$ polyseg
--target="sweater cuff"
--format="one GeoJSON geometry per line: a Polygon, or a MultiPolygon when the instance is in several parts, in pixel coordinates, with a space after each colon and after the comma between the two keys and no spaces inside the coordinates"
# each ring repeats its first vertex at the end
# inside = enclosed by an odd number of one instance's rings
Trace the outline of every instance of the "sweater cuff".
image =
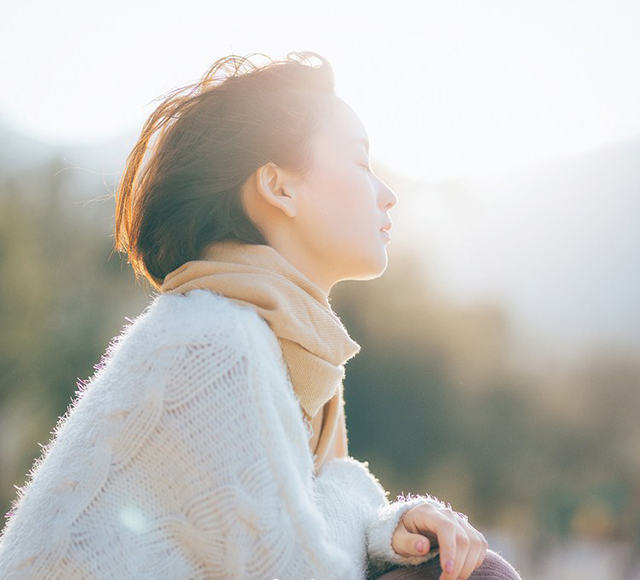
{"type": "Polygon", "coordinates": [[[398,501],[393,502],[379,508],[376,517],[369,527],[367,536],[368,548],[368,554],[371,565],[379,572],[384,571],[394,565],[415,565],[420,564],[435,557],[439,552],[439,548],[434,548],[424,555],[420,556],[403,556],[396,553],[392,546],[393,535],[404,513],[415,506],[424,503],[434,503],[439,506],[445,505],[432,496],[424,495],[412,495],[398,497],[398,501]]]}

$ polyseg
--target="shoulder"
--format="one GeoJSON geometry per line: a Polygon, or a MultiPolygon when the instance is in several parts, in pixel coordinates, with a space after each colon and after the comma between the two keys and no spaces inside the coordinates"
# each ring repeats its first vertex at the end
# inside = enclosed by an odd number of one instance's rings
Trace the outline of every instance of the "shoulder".
{"type": "Polygon", "coordinates": [[[90,400],[100,399],[104,407],[106,397],[117,407],[139,408],[152,415],[150,423],[158,420],[164,409],[178,405],[197,396],[215,400],[221,409],[234,404],[248,405],[258,402],[263,395],[280,400],[291,395],[293,389],[288,378],[288,371],[277,336],[253,306],[241,304],[208,290],[198,289],[182,294],[160,294],[110,342],[94,374],[88,381],[92,388],[83,390],[78,399],[84,399],[88,391],[90,400]],[[220,402],[219,393],[227,393],[227,400],[224,405],[220,402]],[[133,381],[137,388],[130,388],[133,381]]]}
{"type": "Polygon", "coordinates": [[[281,351],[276,337],[266,321],[250,306],[241,305],[220,294],[204,289],[198,289],[182,294],[160,294],[155,296],[144,311],[123,327],[120,334],[112,339],[106,354],[106,358],[113,358],[122,351],[135,352],[137,359],[143,354],[189,345],[209,344],[252,353],[256,355],[262,352],[268,356],[278,355],[281,351]]]}

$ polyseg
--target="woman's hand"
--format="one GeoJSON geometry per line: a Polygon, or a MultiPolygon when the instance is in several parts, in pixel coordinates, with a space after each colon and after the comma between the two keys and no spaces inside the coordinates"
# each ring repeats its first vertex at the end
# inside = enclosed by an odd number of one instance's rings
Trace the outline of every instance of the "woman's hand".
{"type": "Polygon", "coordinates": [[[404,556],[422,556],[433,548],[439,547],[440,562],[443,572],[438,580],[466,580],[474,570],[482,564],[488,545],[483,535],[469,524],[466,517],[443,505],[425,502],[410,509],[403,515],[392,537],[392,547],[397,554],[404,556]],[[419,541],[424,543],[422,549],[418,548],[419,541]]]}

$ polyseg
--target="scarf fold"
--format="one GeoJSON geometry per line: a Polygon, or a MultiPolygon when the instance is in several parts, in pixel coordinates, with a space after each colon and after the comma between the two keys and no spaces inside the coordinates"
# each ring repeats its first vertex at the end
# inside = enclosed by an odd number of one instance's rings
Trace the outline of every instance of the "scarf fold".
{"type": "Polygon", "coordinates": [[[344,424],[343,393],[344,363],[360,351],[360,345],[351,339],[340,319],[331,308],[326,293],[271,246],[227,240],[211,244],[204,249],[199,259],[187,262],[166,276],[160,291],[164,293],[185,293],[194,289],[208,289],[225,296],[238,304],[252,306],[265,319],[279,340],[292,384],[308,422],[313,424],[319,432],[312,442],[317,472],[332,448],[346,450],[346,428],[344,424]]]}

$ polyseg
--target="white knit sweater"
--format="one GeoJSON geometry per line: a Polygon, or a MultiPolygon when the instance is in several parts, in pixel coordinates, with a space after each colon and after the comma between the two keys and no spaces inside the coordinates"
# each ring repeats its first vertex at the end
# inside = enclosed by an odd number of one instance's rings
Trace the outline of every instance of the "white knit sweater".
{"type": "Polygon", "coordinates": [[[331,459],[314,478],[308,432],[275,334],[257,312],[208,290],[194,290],[184,295],[159,294],[110,344],[94,376],[77,393],[72,406],[58,422],[52,438],[33,467],[0,537],[0,579],[7,580],[190,580],[232,579],[254,580],[363,580],[371,570],[382,571],[394,564],[415,565],[435,556],[436,550],[422,557],[400,557],[391,547],[392,534],[402,514],[416,503],[438,500],[427,495],[401,496],[391,504],[380,482],[368,471],[368,465],[351,457],[331,459]]]}

